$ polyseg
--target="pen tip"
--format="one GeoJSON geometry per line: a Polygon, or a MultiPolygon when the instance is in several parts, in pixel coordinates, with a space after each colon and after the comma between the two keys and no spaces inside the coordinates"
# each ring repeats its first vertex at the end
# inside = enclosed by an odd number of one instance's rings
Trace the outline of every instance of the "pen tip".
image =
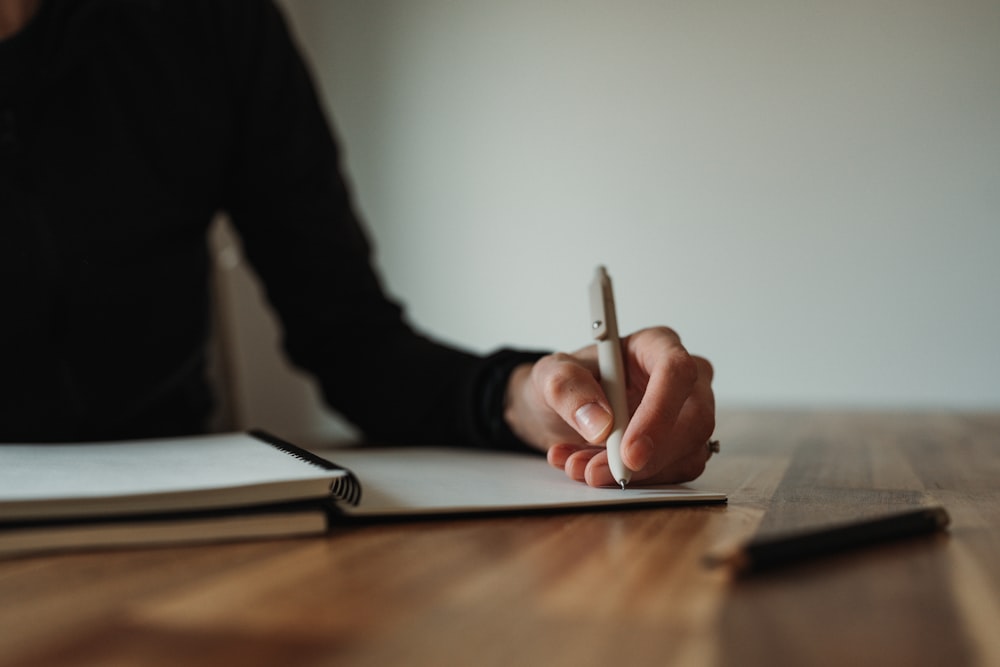
{"type": "Polygon", "coordinates": [[[626,481],[623,479],[619,480],[618,481],[618,482],[622,490],[625,490],[626,486],[626,481]]]}

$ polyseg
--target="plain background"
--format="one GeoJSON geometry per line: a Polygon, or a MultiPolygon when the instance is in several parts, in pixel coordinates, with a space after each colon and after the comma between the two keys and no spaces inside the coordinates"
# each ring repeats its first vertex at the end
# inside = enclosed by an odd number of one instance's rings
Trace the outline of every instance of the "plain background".
{"type": "MultiPolygon", "coordinates": [[[[688,348],[715,363],[717,399],[722,406],[996,409],[1000,403],[1000,6],[995,0],[905,0],[656,2],[636,0],[283,0],[285,11],[308,60],[342,144],[355,199],[377,247],[377,264],[391,293],[407,305],[411,321],[445,340],[485,352],[503,344],[571,350],[588,343],[587,284],[597,263],[606,264],[614,279],[623,329],[665,323],[679,330],[688,348]]],[[[280,366],[261,364],[259,348],[275,344],[251,307],[234,309],[244,370],[240,374],[243,419],[259,425],[285,420],[284,431],[328,428],[310,401],[273,378],[280,366]]],[[[238,278],[229,299],[248,305],[247,286],[238,278]]]]}

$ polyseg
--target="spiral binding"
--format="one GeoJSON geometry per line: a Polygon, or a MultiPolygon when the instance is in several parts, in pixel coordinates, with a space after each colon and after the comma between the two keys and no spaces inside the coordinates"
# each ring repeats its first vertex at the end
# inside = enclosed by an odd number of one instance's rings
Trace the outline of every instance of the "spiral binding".
{"type": "Polygon", "coordinates": [[[279,438],[265,431],[259,429],[255,429],[248,432],[253,436],[264,441],[294,457],[327,470],[336,470],[346,472],[344,476],[334,479],[330,486],[330,492],[337,500],[345,502],[356,507],[360,502],[362,490],[360,482],[350,470],[329,461],[311,452],[279,438]]]}
{"type": "Polygon", "coordinates": [[[347,470],[347,475],[336,479],[331,484],[330,491],[339,500],[341,500],[353,506],[357,506],[361,498],[361,485],[353,473],[347,470]]]}

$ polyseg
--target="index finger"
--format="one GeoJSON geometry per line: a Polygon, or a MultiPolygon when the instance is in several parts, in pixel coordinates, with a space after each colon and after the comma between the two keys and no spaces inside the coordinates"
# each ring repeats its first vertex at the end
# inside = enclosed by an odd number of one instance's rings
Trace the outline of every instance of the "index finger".
{"type": "Polygon", "coordinates": [[[624,342],[628,369],[628,382],[631,390],[642,395],[623,437],[623,460],[631,470],[640,470],[652,455],[652,444],[664,442],[673,428],[684,404],[693,391],[699,375],[698,364],[685,348],[676,332],[665,326],[638,332],[627,337],[624,342]]]}

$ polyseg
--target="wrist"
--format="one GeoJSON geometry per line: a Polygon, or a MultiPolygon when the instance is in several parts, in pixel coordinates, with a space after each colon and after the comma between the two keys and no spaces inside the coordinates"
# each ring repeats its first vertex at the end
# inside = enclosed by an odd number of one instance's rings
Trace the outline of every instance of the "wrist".
{"type": "Polygon", "coordinates": [[[531,387],[531,375],[533,363],[525,362],[514,367],[510,372],[504,398],[503,411],[503,418],[512,434],[521,441],[537,449],[544,451],[544,447],[535,436],[531,427],[531,421],[530,398],[527,394],[531,387]]]}
{"type": "MultiPolygon", "coordinates": [[[[481,446],[510,450],[537,449],[511,428],[508,416],[508,408],[511,403],[521,403],[511,391],[511,386],[518,387],[524,385],[521,374],[512,384],[511,377],[516,369],[525,368],[530,372],[532,364],[547,353],[506,349],[501,349],[489,356],[475,392],[479,421],[481,446]]],[[[520,413],[520,409],[512,408],[520,413]]],[[[519,424],[523,421],[517,418],[519,424]]],[[[521,432],[525,429],[519,426],[521,432]]]]}

